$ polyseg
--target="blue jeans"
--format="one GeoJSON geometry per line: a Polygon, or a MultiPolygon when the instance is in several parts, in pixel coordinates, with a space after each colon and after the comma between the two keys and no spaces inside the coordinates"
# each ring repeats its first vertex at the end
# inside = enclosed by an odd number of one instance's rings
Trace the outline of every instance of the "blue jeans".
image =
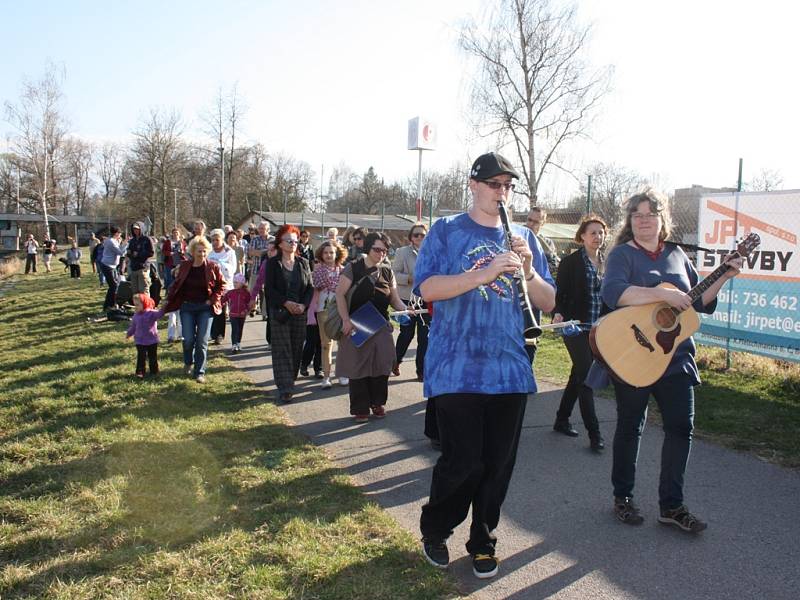
{"type": "Polygon", "coordinates": [[[205,374],[206,368],[208,342],[213,314],[210,306],[204,303],[184,302],[180,308],[180,315],[183,338],[183,344],[184,366],[194,365],[194,376],[205,374]]]}
{"type": "Polygon", "coordinates": [[[104,302],[103,311],[116,306],[116,298],[118,285],[120,280],[117,268],[101,264],[101,270],[102,274],[105,278],[108,288],[104,302]]]}
{"type": "Polygon", "coordinates": [[[694,392],[689,375],[679,373],[661,379],[651,386],[644,388],[636,388],[614,380],[618,417],[613,447],[612,483],[615,497],[632,497],[635,480],[635,474],[641,435],[645,425],[649,395],[653,395],[661,413],[665,437],[662,448],[659,493],[659,502],[661,510],[677,508],[683,504],[683,493],[684,475],[689,458],[693,428],[694,406],[694,392]]]}

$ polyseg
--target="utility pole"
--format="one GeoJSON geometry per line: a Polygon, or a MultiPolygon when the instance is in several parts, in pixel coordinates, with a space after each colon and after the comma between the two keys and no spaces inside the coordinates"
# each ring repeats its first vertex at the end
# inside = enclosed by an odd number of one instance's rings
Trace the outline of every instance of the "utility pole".
{"type": "Polygon", "coordinates": [[[177,188],[173,188],[174,196],[174,223],[173,227],[177,227],[178,225],[178,220],[177,199],[177,188]]]}
{"type": "Polygon", "coordinates": [[[21,176],[20,167],[17,163],[17,184],[16,188],[17,196],[17,214],[21,214],[20,201],[20,188],[21,176]]]}
{"type": "Polygon", "coordinates": [[[224,163],[224,146],[220,145],[218,149],[220,156],[220,163],[221,185],[221,218],[220,229],[224,228],[225,222],[225,208],[224,175],[225,166],[224,163]]]}

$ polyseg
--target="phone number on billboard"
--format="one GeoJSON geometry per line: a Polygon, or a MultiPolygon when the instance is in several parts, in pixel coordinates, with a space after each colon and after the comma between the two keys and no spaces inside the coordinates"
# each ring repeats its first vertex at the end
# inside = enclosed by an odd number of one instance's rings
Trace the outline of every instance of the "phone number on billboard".
{"type": "MultiPolygon", "coordinates": [[[[765,307],[770,306],[777,309],[795,311],[797,310],[798,301],[797,297],[782,295],[775,295],[770,298],[767,294],[750,292],[740,292],[742,294],[743,304],[758,307],[765,307]]],[[[739,293],[734,294],[738,297],[739,293]]]]}

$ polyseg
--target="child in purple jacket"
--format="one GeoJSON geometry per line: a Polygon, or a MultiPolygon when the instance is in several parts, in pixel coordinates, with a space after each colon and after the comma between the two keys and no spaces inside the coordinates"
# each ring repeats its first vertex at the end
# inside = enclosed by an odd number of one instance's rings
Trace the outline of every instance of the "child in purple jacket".
{"type": "Polygon", "coordinates": [[[145,372],[145,357],[148,361],[151,375],[156,376],[159,372],[157,349],[159,340],[157,322],[164,314],[164,310],[155,310],[155,302],[145,293],[134,294],[133,300],[135,313],[127,332],[126,341],[133,337],[137,350],[137,360],[135,376],[140,379],[144,378],[145,372]]]}

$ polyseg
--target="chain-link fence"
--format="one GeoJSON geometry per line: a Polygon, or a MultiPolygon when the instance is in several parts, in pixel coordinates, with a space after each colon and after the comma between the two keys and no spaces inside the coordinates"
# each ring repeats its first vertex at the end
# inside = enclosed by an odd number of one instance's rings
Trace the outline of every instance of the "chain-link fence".
{"type": "MultiPolygon", "coordinates": [[[[771,357],[783,360],[800,361],[800,259],[797,248],[800,231],[800,191],[752,192],[721,191],[697,186],[676,191],[670,207],[672,222],[671,240],[699,246],[698,251],[688,251],[703,279],[721,265],[722,259],[750,234],[757,234],[761,242],[748,254],[742,274],[726,283],[719,295],[717,310],[711,315],[701,315],[701,329],[695,337],[697,342],[771,357]]],[[[618,231],[620,223],[610,224],[613,231],[618,231]]]]}

